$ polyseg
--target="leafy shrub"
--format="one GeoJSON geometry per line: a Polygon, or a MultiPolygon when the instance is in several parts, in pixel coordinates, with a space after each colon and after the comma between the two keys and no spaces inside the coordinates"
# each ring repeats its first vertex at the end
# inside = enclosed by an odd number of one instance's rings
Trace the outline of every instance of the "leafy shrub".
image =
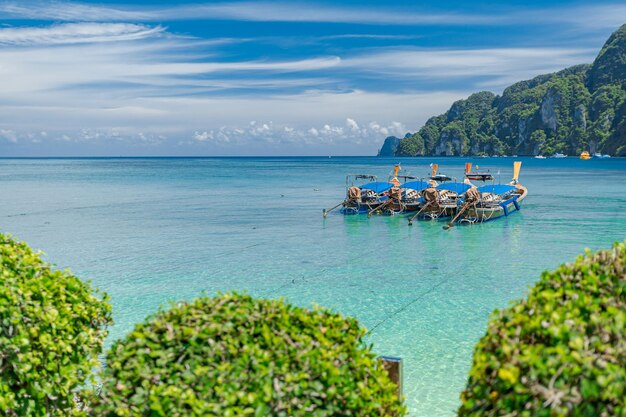
{"type": "Polygon", "coordinates": [[[322,309],[310,311],[273,300],[257,300],[245,295],[231,293],[212,298],[199,298],[190,303],[180,303],[139,325],[124,339],[116,342],[108,353],[101,395],[94,406],[94,415],[101,416],[309,416],[379,416],[404,415],[405,410],[397,398],[395,387],[368,347],[363,345],[364,330],[356,321],[322,309]]]}
{"type": "Polygon", "coordinates": [[[553,272],[544,272],[541,279],[530,292],[529,297],[507,309],[496,312],[488,327],[487,333],[477,345],[467,387],[462,396],[461,416],[626,416],[626,244],[617,244],[610,250],[581,256],[572,264],[562,266],[553,272]]]}
{"type": "Polygon", "coordinates": [[[98,365],[98,355],[101,351],[106,332],[105,326],[111,323],[110,312],[107,296],[98,294],[86,283],[66,271],[55,271],[24,243],[16,241],[7,235],[0,235],[0,416],[66,416],[76,413],[76,388],[89,381],[93,368],[98,365]]]}

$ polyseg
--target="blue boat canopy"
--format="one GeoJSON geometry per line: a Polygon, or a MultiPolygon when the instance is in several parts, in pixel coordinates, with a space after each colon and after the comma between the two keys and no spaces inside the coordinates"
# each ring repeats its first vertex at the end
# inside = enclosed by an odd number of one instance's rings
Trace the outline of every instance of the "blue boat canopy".
{"type": "Polygon", "coordinates": [[[516,189],[516,187],[511,185],[483,185],[485,186],[478,187],[477,190],[482,193],[490,193],[500,195],[508,193],[516,189]]]}
{"type": "Polygon", "coordinates": [[[456,193],[460,195],[466,192],[472,186],[466,185],[468,184],[451,182],[447,183],[441,184],[435,187],[436,189],[441,190],[448,190],[456,193]]]}
{"type": "Polygon", "coordinates": [[[418,181],[413,181],[407,182],[401,185],[400,188],[404,188],[413,189],[419,191],[420,191],[431,186],[428,182],[420,180],[416,180],[418,181]]]}
{"type": "Polygon", "coordinates": [[[364,189],[371,190],[375,192],[376,193],[380,193],[384,192],[388,190],[394,186],[394,184],[386,182],[372,182],[359,186],[359,188],[364,189]]]}

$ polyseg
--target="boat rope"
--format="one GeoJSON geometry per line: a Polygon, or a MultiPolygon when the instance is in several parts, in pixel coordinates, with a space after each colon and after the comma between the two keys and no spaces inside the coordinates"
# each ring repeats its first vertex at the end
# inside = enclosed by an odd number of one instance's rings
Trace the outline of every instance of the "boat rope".
{"type": "MultiPolygon", "coordinates": [[[[317,277],[335,268],[348,264],[377,252],[381,249],[377,246],[369,251],[364,252],[354,257],[347,261],[343,261],[340,263],[328,266],[321,269],[314,275],[313,274],[312,278],[317,277]]],[[[293,277],[290,281],[283,284],[274,288],[269,291],[267,296],[272,296],[277,292],[289,286],[297,283],[302,281],[306,281],[305,275],[300,275],[296,277],[293,277]]],[[[410,234],[402,238],[395,240],[395,242],[400,242],[412,237],[410,234]]]]}
{"type": "Polygon", "coordinates": [[[258,243],[242,247],[238,247],[234,249],[228,250],[220,253],[214,254],[211,255],[214,257],[219,257],[227,255],[234,253],[238,253],[242,251],[263,245],[267,245],[269,243],[267,242],[260,242],[258,243]]]}
{"type": "Polygon", "coordinates": [[[385,317],[374,325],[367,331],[366,336],[370,335],[378,328],[388,321],[409,308],[409,307],[422,299],[432,293],[438,288],[447,282],[450,278],[445,278],[440,281],[424,292],[419,294],[385,317]]]}
{"type": "MultiPolygon", "coordinates": [[[[444,278],[425,291],[418,294],[407,302],[381,319],[367,331],[366,336],[370,335],[387,322],[400,314],[416,303],[432,293],[449,281],[449,278],[444,278]]],[[[320,270],[310,278],[312,278],[320,276],[333,269],[355,261],[368,256],[380,250],[377,247],[369,251],[364,252],[346,262],[346,261],[333,265],[328,266],[320,270]]],[[[305,274],[292,278],[292,280],[270,290],[266,296],[272,296],[276,293],[291,285],[295,285],[299,282],[306,282],[305,274]]],[[[408,235],[395,241],[400,242],[412,237],[412,235],[408,235]]]]}
{"type": "Polygon", "coordinates": [[[415,218],[417,218],[419,214],[423,211],[433,203],[433,201],[428,201],[418,212],[409,219],[409,225],[411,225],[415,218]]]}
{"type": "Polygon", "coordinates": [[[447,230],[454,226],[454,224],[459,217],[468,209],[471,207],[476,207],[477,203],[480,201],[481,197],[480,193],[474,188],[470,188],[466,193],[465,201],[462,206],[458,209],[457,213],[448,224],[444,226],[444,230],[447,230]]]}
{"type": "Polygon", "coordinates": [[[381,210],[385,207],[393,202],[393,201],[390,197],[388,200],[381,205],[379,206],[377,206],[369,210],[367,214],[368,217],[371,217],[372,213],[376,211],[381,210]]]}

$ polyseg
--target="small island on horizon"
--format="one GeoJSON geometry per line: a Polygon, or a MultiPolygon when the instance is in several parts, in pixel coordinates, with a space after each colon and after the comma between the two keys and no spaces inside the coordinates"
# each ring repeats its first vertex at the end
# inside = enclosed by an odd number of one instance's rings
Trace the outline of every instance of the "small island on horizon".
{"type": "Polygon", "coordinates": [[[518,82],[510,86],[500,95],[487,91],[474,93],[464,100],[455,101],[447,112],[430,118],[418,132],[406,134],[404,138],[388,136],[377,156],[447,156],[520,155],[534,156],[561,153],[565,155],[578,156],[584,151],[607,154],[613,156],[626,156],[626,23],[610,36],[592,64],[581,64],[550,74],[540,75],[532,79],[518,82]]]}

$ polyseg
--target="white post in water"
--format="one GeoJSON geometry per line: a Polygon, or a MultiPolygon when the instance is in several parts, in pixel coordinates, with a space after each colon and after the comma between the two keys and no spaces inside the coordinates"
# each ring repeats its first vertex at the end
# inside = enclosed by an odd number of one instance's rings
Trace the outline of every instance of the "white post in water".
{"type": "Polygon", "coordinates": [[[381,356],[380,358],[384,369],[386,370],[390,377],[391,381],[397,385],[397,390],[398,398],[402,401],[403,393],[403,372],[402,359],[398,357],[385,356],[381,356]]]}

